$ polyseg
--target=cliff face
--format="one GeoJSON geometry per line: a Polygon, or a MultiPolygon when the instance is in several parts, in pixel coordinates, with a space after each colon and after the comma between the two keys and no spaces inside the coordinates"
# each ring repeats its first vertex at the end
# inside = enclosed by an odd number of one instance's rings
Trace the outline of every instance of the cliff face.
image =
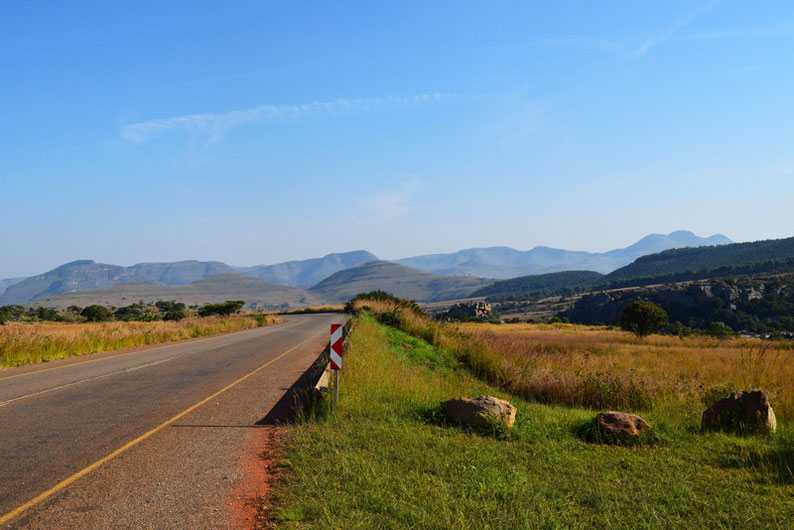
{"type": "Polygon", "coordinates": [[[794,331],[794,276],[773,278],[712,280],[688,284],[621,291],[601,292],[583,297],[564,314],[573,322],[588,324],[602,323],[617,324],[626,306],[635,300],[649,300],[661,306],[669,315],[671,322],[678,321],[691,327],[704,328],[716,321],[724,322],[737,331],[749,331],[758,332],[774,330],[794,331]]]}

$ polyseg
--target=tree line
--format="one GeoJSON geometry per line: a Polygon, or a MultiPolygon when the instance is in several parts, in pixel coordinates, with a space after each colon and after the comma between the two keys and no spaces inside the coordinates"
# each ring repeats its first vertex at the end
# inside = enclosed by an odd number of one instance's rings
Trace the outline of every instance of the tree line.
{"type": "Polygon", "coordinates": [[[196,314],[201,317],[214,316],[227,316],[239,312],[245,305],[245,301],[239,300],[234,300],[188,308],[185,303],[173,301],[141,302],[117,308],[94,304],[83,307],[73,305],[63,310],[58,310],[45,307],[26,307],[19,305],[0,306],[0,325],[10,322],[26,321],[81,322],[134,321],[150,322],[155,321],[179,321],[196,314]]]}

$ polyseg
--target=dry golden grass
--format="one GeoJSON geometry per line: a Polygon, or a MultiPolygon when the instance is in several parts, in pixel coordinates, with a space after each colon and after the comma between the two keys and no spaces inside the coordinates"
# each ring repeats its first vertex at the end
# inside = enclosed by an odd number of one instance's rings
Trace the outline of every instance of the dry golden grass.
{"type": "Polygon", "coordinates": [[[431,343],[451,350],[480,377],[500,387],[529,399],[550,403],[640,411],[661,408],[699,410],[704,404],[733,390],[761,388],[770,392],[773,405],[779,418],[791,419],[794,415],[794,344],[753,339],[734,339],[722,341],[708,337],[678,337],[655,335],[641,339],[620,330],[565,324],[468,324],[452,325],[433,322],[389,302],[359,301],[357,307],[367,306],[382,320],[431,343]]]}
{"type": "Polygon", "coordinates": [[[628,332],[602,328],[561,324],[551,325],[520,324],[516,325],[462,324],[457,329],[473,338],[481,347],[484,355],[497,364],[496,371],[509,386],[522,394],[553,402],[646,409],[663,402],[676,402],[709,399],[712,394],[733,389],[763,388],[771,393],[775,407],[781,416],[790,417],[794,410],[794,345],[790,342],[773,342],[756,339],[734,339],[722,341],[708,337],[691,337],[683,338],[655,335],[640,340],[628,332]]]}
{"type": "Polygon", "coordinates": [[[228,317],[213,317],[191,318],[180,321],[83,323],[10,323],[0,327],[0,367],[17,366],[79,355],[152,344],[156,344],[270,325],[282,321],[279,317],[272,315],[235,315],[228,317]]]}

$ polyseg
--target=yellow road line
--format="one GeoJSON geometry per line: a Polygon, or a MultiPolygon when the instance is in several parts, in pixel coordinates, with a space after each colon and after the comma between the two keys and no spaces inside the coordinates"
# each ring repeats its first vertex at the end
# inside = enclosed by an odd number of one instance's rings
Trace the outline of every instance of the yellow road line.
{"type": "Polygon", "coordinates": [[[0,526],[54,494],[132,447],[204,404],[257,373],[289,353],[320,335],[320,334],[311,337],[287,350],[256,369],[218,391],[181,412],[149,431],[119,448],[69,477],[58,484],[8,513],[0,517],[0,526]]]}
{"type": "MultiPolygon", "coordinates": [[[[257,328],[251,328],[202,337],[191,341],[188,339],[173,341],[152,348],[140,349],[133,351],[109,356],[96,359],[91,359],[79,362],[71,363],[33,371],[22,373],[0,378],[1,381],[34,374],[95,362],[111,359],[123,356],[153,351],[182,344],[186,344],[194,342],[200,342],[221,336],[229,335],[246,331],[250,331],[257,328]]],[[[93,355],[105,352],[95,352],[93,355]]]]}

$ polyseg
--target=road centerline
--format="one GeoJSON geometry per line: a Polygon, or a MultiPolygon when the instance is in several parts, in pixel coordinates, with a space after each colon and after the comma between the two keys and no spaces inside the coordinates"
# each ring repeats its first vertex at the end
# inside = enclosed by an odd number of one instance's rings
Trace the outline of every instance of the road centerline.
{"type": "Polygon", "coordinates": [[[62,490],[80,478],[86,475],[131,448],[155,434],[159,431],[230,389],[254,375],[301,346],[319,337],[323,333],[318,333],[291,347],[257,368],[179,413],[110,453],[63,480],[37,496],[0,517],[0,526],[40,503],[56,493],[62,490]]]}

